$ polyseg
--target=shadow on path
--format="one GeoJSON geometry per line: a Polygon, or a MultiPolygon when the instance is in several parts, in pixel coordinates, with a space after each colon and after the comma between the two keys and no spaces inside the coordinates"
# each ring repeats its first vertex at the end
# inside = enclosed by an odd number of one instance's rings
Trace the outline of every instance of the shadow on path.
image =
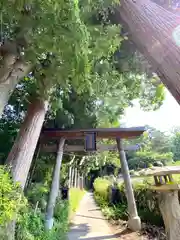
{"type": "Polygon", "coordinates": [[[80,239],[89,240],[112,240],[121,239],[123,235],[129,234],[129,231],[121,231],[120,233],[116,234],[117,232],[112,232],[112,230],[102,213],[98,206],[96,204],[94,200],[93,195],[92,193],[86,193],[80,204],[78,211],[73,218],[69,233],[68,234],[68,240],[82,240],[80,239]]]}
{"type": "Polygon", "coordinates": [[[96,211],[100,211],[101,209],[100,208],[97,208],[88,210],[90,212],[96,211]]]}
{"type": "Polygon", "coordinates": [[[78,214],[75,216],[81,217],[94,219],[107,220],[105,218],[101,217],[95,217],[83,215],[78,214]]]}
{"type": "Polygon", "coordinates": [[[79,240],[83,240],[81,239],[88,240],[103,240],[118,239],[123,236],[127,234],[131,233],[131,231],[127,229],[124,230],[119,233],[115,234],[108,235],[87,237],[87,236],[90,231],[90,226],[89,228],[88,224],[78,224],[80,225],[73,224],[72,227],[71,231],[68,235],[68,239],[79,240]],[[73,239],[72,237],[73,235],[73,239]]]}

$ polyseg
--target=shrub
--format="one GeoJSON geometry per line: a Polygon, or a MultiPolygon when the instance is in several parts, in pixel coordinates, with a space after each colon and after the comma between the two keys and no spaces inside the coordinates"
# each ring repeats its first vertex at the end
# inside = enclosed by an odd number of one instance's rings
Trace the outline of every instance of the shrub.
{"type": "Polygon", "coordinates": [[[98,178],[94,181],[94,185],[95,193],[100,196],[105,200],[108,200],[108,189],[111,184],[110,180],[109,180],[105,178],[98,178]]]}
{"type": "Polygon", "coordinates": [[[38,209],[33,209],[30,205],[24,209],[18,222],[17,227],[16,234],[16,238],[19,240],[61,240],[65,239],[66,233],[68,229],[68,201],[66,201],[58,200],[55,207],[54,218],[54,225],[52,230],[47,232],[44,228],[44,224],[45,214],[40,211],[42,210],[38,209]]]}
{"type": "Polygon", "coordinates": [[[17,225],[16,234],[16,238],[19,240],[28,240],[41,239],[41,237],[44,232],[43,220],[44,216],[43,215],[39,209],[36,212],[32,207],[28,206],[25,208],[24,208],[18,221],[17,225]]]}
{"type": "Polygon", "coordinates": [[[85,193],[86,192],[77,188],[73,188],[71,189],[70,190],[69,204],[69,208],[70,218],[71,216],[77,209],[82,198],[85,193]]]}
{"type": "Polygon", "coordinates": [[[49,186],[47,184],[39,183],[32,183],[27,191],[27,196],[28,200],[31,204],[36,205],[38,202],[38,206],[43,210],[45,210],[47,202],[48,195],[49,191],[49,186]]]}
{"type": "MultiPolygon", "coordinates": [[[[149,186],[147,182],[142,182],[144,183],[139,183],[133,184],[134,186],[134,193],[138,210],[139,215],[144,222],[146,222],[157,225],[161,226],[163,225],[163,221],[161,215],[158,205],[158,201],[157,196],[155,192],[149,189],[149,186]]],[[[108,195],[108,189],[107,185],[110,186],[110,183],[105,182],[103,178],[99,178],[97,179],[96,179],[94,184],[95,192],[95,199],[100,206],[104,209],[103,211],[108,218],[112,218],[114,219],[121,218],[126,220],[127,218],[127,200],[126,198],[124,184],[119,184],[118,186],[119,190],[119,194],[120,198],[116,199],[117,204],[113,205],[109,202],[108,195]],[[107,212],[106,208],[110,209],[107,212]],[[106,183],[106,187],[105,185],[104,183],[106,183]]]]}
{"type": "Polygon", "coordinates": [[[13,183],[13,182],[10,176],[11,176],[10,171],[5,167],[1,166],[0,169],[0,225],[3,226],[5,225],[12,220],[14,220],[17,216],[18,218],[19,209],[25,205],[26,203],[26,201],[21,191],[19,184],[17,184],[13,183]]]}

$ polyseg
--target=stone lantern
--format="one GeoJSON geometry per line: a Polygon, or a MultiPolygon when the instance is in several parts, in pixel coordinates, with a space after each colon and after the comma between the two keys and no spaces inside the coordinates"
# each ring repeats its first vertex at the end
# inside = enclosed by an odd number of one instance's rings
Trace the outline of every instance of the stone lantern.
{"type": "Polygon", "coordinates": [[[172,167],[160,167],[149,169],[144,173],[147,176],[152,176],[154,179],[154,185],[151,186],[151,189],[157,191],[158,195],[158,202],[159,206],[163,219],[165,227],[167,238],[167,240],[179,240],[180,238],[180,205],[179,200],[178,193],[180,189],[180,184],[179,184],[174,180],[172,175],[176,174],[180,174],[180,166],[174,166],[172,167]]]}

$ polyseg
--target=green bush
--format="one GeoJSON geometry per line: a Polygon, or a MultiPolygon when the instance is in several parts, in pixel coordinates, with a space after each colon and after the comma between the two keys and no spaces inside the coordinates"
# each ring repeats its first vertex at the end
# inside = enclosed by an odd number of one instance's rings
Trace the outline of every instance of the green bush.
{"type": "Polygon", "coordinates": [[[66,233],[68,230],[68,201],[66,201],[58,200],[55,207],[54,218],[54,226],[52,230],[47,232],[45,231],[44,226],[45,214],[40,211],[42,210],[38,209],[35,209],[31,206],[30,205],[24,209],[18,222],[17,226],[16,235],[16,239],[21,240],[62,240],[66,239],[66,233]]]}
{"type": "Polygon", "coordinates": [[[44,216],[43,215],[39,210],[39,208],[36,212],[32,207],[29,206],[25,208],[22,213],[21,216],[18,221],[17,225],[16,234],[16,238],[19,240],[28,240],[41,239],[41,237],[44,232],[44,228],[43,221],[44,216]]]}
{"type": "MultiPolygon", "coordinates": [[[[134,189],[134,193],[138,210],[139,215],[144,222],[146,222],[160,226],[164,225],[163,224],[163,221],[161,215],[158,205],[158,201],[157,196],[155,192],[149,189],[149,186],[147,182],[143,182],[145,183],[139,183],[133,184],[134,189]]],[[[108,188],[111,184],[112,183],[108,182],[102,178],[97,178],[94,183],[95,195],[95,199],[100,206],[103,210],[103,213],[109,218],[117,219],[120,218],[126,220],[128,215],[127,210],[127,201],[125,193],[125,189],[123,184],[118,185],[120,196],[120,197],[117,202],[118,202],[115,206],[113,205],[109,202],[108,193],[108,188]]]]}
{"type": "Polygon", "coordinates": [[[19,209],[26,205],[26,201],[21,191],[19,184],[14,184],[10,176],[12,176],[11,175],[9,170],[3,166],[1,166],[0,169],[0,223],[1,227],[5,225],[11,221],[18,217],[19,209]]]}
{"type": "Polygon", "coordinates": [[[47,201],[49,190],[49,186],[45,183],[46,184],[40,183],[32,183],[27,191],[26,197],[27,195],[28,200],[31,204],[36,205],[38,202],[38,206],[43,210],[47,209],[46,208],[47,201]]]}
{"type": "Polygon", "coordinates": [[[76,211],[82,198],[85,193],[85,191],[83,190],[81,190],[77,188],[72,188],[70,189],[69,198],[69,211],[70,219],[71,217],[76,211]]]}
{"type": "Polygon", "coordinates": [[[170,152],[164,153],[162,154],[150,151],[137,151],[134,156],[128,159],[128,164],[130,169],[135,169],[141,168],[150,167],[150,163],[152,165],[156,162],[162,162],[164,165],[168,163],[168,162],[172,162],[172,160],[173,154],[170,152]]]}
{"type": "Polygon", "coordinates": [[[100,196],[102,199],[107,200],[108,200],[108,189],[111,184],[111,181],[105,178],[97,178],[94,182],[94,187],[96,194],[100,196]]]}

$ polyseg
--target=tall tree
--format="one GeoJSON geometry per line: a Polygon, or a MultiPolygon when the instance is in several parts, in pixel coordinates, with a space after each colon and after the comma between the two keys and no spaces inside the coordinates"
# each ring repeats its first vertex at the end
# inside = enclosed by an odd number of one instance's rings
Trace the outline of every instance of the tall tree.
{"type": "MultiPolygon", "coordinates": [[[[70,1],[63,1],[54,3],[54,1],[43,2],[39,0],[28,1],[26,2],[17,0],[13,1],[9,0],[5,2],[0,2],[1,14],[1,34],[0,39],[1,43],[0,50],[0,106],[0,115],[16,85],[22,77],[26,76],[33,67],[37,64],[39,59],[48,52],[51,53],[58,53],[60,63],[62,59],[65,59],[68,54],[64,55],[63,49],[69,50],[69,54],[77,49],[73,42],[82,41],[79,37],[82,32],[78,30],[79,31],[73,32],[77,35],[68,35],[69,42],[65,40],[64,36],[69,34],[68,33],[67,25],[69,25],[69,29],[72,33],[73,27],[77,30],[79,23],[77,20],[78,12],[75,13],[74,3],[70,1]]],[[[59,70],[63,79],[63,70],[59,64],[59,70]]],[[[77,57],[81,54],[76,51],[77,57]]],[[[70,58],[65,60],[69,60],[70,64],[70,58]]],[[[72,62],[73,65],[76,62],[72,62]]]]}
{"type": "Polygon", "coordinates": [[[177,101],[180,104],[179,66],[179,57],[180,53],[178,36],[179,26],[179,16],[176,15],[166,10],[162,7],[154,3],[149,0],[144,1],[144,0],[135,1],[127,0],[121,0],[121,6],[117,9],[116,16],[118,21],[124,20],[122,21],[128,26],[130,35],[132,39],[141,53],[145,55],[153,67],[155,73],[157,73],[161,80],[164,84],[169,90],[177,101]]]}
{"type": "MultiPolygon", "coordinates": [[[[110,26],[101,25],[97,30],[93,27],[89,28],[88,24],[86,25],[81,15],[78,2],[69,2],[65,2],[58,7],[58,24],[61,19],[60,34],[60,43],[54,47],[53,52],[47,53],[41,53],[41,58],[33,71],[35,87],[33,95],[35,99],[32,99],[24,122],[8,157],[6,163],[10,165],[12,169],[13,177],[15,181],[20,181],[22,188],[24,188],[31,163],[39,136],[44,120],[47,109],[47,104],[59,83],[64,91],[68,91],[70,85],[71,86],[75,87],[77,92],[82,92],[85,88],[94,90],[95,81],[91,81],[91,76],[99,76],[97,72],[95,74],[94,63],[100,61],[102,57],[109,58],[119,45],[119,40],[118,27],[109,25],[110,26]],[[96,43],[101,40],[106,38],[107,35],[109,39],[104,46],[102,46],[101,51],[97,52],[96,43]],[[59,12],[63,13],[59,15],[59,12]],[[56,47],[58,48],[56,53],[56,47]]],[[[48,7],[52,6],[52,2],[48,3],[48,7]]],[[[38,6],[42,11],[43,5],[38,6]]]]}
{"type": "MultiPolygon", "coordinates": [[[[12,166],[14,179],[21,182],[23,188],[25,183],[36,145],[44,119],[46,111],[45,101],[53,98],[55,90],[60,86],[60,94],[69,92],[74,88],[77,95],[84,91],[88,92],[88,94],[94,101],[95,109],[101,109],[111,117],[110,121],[113,122],[112,113],[113,111],[116,119],[124,107],[128,105],[133,98],[138,97],[141,87],[140,83],[143,77],[138,78],[136,74],[121,74],[114,63],[114,54],[120,46],[123,39],[119,34],[119,26],[111,24],[108,19],[109,12],[106,3],[96,2],[91,3],[87,2],[70,1],[57,4],[53,13],[49,10],[55,8],[51,1],[46,3],[33,2],[35,7],[37,3],[37,13],[39,10],[39,15],[43,14],[43,22],[40,17],[40,23],[34,44],[40,41],[40,45],[37,46],[37,52],[35,55],[34,47],[29,57],[35,56],[36,62],[33,72],[34,76],[35,89],[33,93],[34,99],[31,100],[30,109],[27,113],[26,119],[20,130],[19,134],[9,155],[7,161],[12,166]],[[44,36],[40,30],[45,29],[45,31],[50,37],[52,29],[47,26],[52,20],[55,22],[58,30],[54,35],[53,42],[48,37],[43,44],[44,36]],[[112,100],[116,100],[116,106],[111,109],[113,104],[112,100]],[[23,171],[23,167],[25,174],[21,178],[19,173],[23,171]],[[37,125],[32,125],[35,119],[37,120],[37,125]],[[137,90],[132,94],[132,88],[137,90]],[[32,149],[26,147],[31,144],[32,149]],[[35,109],[32,113],[32,107],[35,109]],[[47,13],[44,9],[48,9],[47,13]],[[103,97],[106,93],[106,98],[103,97]]],[[[29,12],[36,10],[30,7],[29,12]]],[[[115,5],[112,2],[111,7],[115,5]]]]}

